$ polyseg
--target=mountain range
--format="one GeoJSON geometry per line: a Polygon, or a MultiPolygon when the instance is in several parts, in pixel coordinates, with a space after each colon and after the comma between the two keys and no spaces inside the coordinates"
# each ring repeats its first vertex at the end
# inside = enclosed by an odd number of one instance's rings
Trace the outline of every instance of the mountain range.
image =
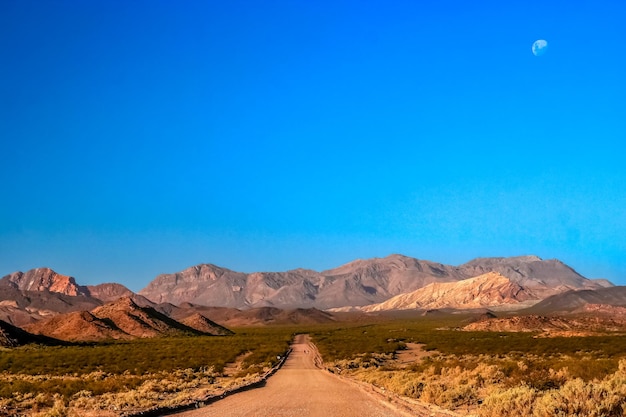
{"type": "Polygon", "coordinates": [[[535,256],[527,256],[504,258],[479,258],[459,266],[453,266],[421,260],[400,255],[392,255],[388,257],[354,261],[334,269],[321,272],[300,269],[284,272],[258,272],[249,274],[237,272],[210,264],[201,264],[176,273],[159,275],[138,293],[157,303],[166,302],[177,304],[187,302],[203,305],[240,308],[266,307],[291,308],[315,308],[324,310],[332,308],[357,307],[381,303],[395,296],[419,290],[430,284],[457,282],[491,272],[497,273],[509,279],[512,285],[520,285],[529,299],[538,301],[550,296],[571,290],[596,289],[612,285],[608,281],[587,279],[568,266],[557,260],[543,260],[535,256]]]}
{"type": "Polygon", "coordinates": [[[0,278],[0,319],[7,330],[17,326],[39,335],[70,341],[92,341],[106,339],[120,339],[186,333],[228,334],[227,326],[276,323],[321,323],[336,320],[333,312],[346,311],[377,312],[393,310],[473,309],[518,310],[533,313],[550,311],[577,312],[582,311],[609,312],[626,307],[626,287],[614,287],[609,281],[587,279],[568,266],[557,260],[543,260],[535,256],[500,258],[478,258],[458,267],[397,255],[354,261],[330,270],[319,272],[303,269],[280,272],[241,273],[210,264],[200,264],[176,273],[159,275],[137,294],[120,284],[112,283],[89,286],[79,285],[73,277],[59,274],[48,268],[38,268],[24,272],[15,272],[0,278]]]}

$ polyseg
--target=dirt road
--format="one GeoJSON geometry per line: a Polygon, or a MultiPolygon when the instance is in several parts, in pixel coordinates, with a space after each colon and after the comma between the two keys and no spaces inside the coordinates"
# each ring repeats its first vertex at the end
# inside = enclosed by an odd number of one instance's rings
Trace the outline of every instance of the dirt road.
{"type": "Polygon", "coordinates": [[[201,409],[175,414],[180,417],[202,417],[206,416],[233,417],[279,417],[283,416],[298,417],[304,416],[313,417],[385,417],[408,416],[430,416],[428,412],[421,413],[407,412],[377,396],[366,392],[357,385],[345,381],[315,366],[315,352],[304,335],[298,335],[292,347],[292,352],[282,368],[268,380],[264,387],[235,394],[201,409]]]}

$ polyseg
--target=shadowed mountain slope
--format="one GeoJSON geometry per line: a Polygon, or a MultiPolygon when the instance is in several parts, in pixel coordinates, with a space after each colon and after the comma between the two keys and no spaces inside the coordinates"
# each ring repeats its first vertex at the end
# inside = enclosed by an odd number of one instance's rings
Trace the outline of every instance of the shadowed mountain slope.
{"type": "Polygon", "coordinates": [[[32,334],[24,330],[2,320],[0,320],[0,347],[15,347],[28,344],[37,344],[56,345],[63,343],[59,340],[53,339],[48,337],[32,334]]]}
{"type": "Polygon", "coordinates": [[[528,313],[544,314],[555,313],[566,313],[577,312],[586,305],[598,305],[617,306],[622,307],[626,306],[626,286],[617,286],[608,288],[601,288],[593,290],[584,290],[570,291],[548,297],[527,310],[528,313]]]}

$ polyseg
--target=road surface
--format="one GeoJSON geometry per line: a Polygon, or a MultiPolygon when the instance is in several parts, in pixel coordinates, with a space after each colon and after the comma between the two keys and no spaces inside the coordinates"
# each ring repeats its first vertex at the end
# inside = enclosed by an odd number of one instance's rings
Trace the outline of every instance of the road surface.
{"type": "Polygon", "coordinates": [[[315,366],[315,352],[305,335],[298,335],[292,347],[292,352],[281,369],[269,379],[264,387],[234,394],[205,407],[175,415],[181,417],[285,417],[363,417],[430,416],[430,413],[408,413],[378,397],[365,391],[356,384],[348,382],[315,366]]]}

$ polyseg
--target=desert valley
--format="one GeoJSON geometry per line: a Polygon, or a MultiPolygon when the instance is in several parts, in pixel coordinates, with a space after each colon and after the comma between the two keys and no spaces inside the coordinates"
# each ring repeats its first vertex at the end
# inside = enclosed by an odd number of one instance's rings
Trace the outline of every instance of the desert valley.
{"type": "Polygon", "coordinates": [[[356,261],[323,272],[301,269],[284,272],[241,273],[206,263],[176,273],[159,275],[137,294],[117,282],[84,287],[74,278],[43,267],[9,274],[0,279],[0,415],[55,416],[105,416],[158,415],[197,407],[248,387],[262,387],[278,370],[291,350],[295,354],[286,363],[322,371],[383,395],[379,401],[391,401],[410,415],[544,416],[553,415],[622,416],[626,407],[626,289],[601,279],[588,279],[558,260],[543,260],[535,256],[503,258],[479,258],[457,267],[398,255],[356,261]]]}

